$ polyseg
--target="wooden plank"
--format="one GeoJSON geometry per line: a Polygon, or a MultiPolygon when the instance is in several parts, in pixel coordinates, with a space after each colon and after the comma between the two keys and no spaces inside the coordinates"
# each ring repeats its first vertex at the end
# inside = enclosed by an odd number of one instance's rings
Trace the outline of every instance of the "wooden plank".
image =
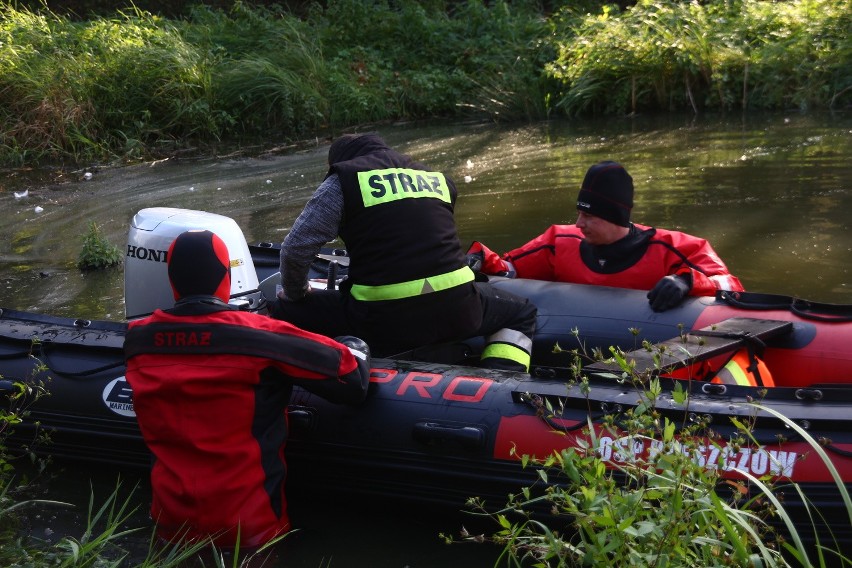
{"type": "MultiPolygon", "coordinates": [[[[635,362],[635,371],[639,373],[676,369],[738,349],[751,341],[761,342],[790,332],[794,326],[790,321],[735,317],[677,337],[656,344],[650,349],[641,348],[625,354],[626,360],[635,362]]],[[[622,372],[617,363],[601,361],[586,366],[585,370],[592,372],[622,372]]]]}

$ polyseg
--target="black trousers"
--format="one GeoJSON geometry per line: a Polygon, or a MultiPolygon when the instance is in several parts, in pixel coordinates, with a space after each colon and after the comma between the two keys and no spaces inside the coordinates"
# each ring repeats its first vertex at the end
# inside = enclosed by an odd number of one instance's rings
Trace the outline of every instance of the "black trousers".
{"type": "Polygon", "coordinates": [[[526,299],[483,283],[477,282],[434,293],[396,300],[366,302],[354,299],[345,291],[311,291],[303,300],[296,302],[277,300],[269,305],[270,316],[290,322],[303,329],[331,337],[353,335],[366,341],[375,356],[386,356],[426,345],[483,335],[487,336],[506,328],[519,332],[531,340],[535,329],[536,307],[526,299]]]}

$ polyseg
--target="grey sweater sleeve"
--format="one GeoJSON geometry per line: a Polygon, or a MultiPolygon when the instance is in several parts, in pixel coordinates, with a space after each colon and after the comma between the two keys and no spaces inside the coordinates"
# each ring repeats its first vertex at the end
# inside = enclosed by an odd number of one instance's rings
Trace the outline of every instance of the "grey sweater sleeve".
{"type": "Polygon", "coordinates": [[[322,182],[306,205],[282,243],[280,254],[280,270],[282,277],[282,284],[286,300],[297,301],[304,297],[308,289],[308,271],[321,247],[337,237],[343,215],[344,203],[342,191],[338,176],[334,173],[322,182]]]}

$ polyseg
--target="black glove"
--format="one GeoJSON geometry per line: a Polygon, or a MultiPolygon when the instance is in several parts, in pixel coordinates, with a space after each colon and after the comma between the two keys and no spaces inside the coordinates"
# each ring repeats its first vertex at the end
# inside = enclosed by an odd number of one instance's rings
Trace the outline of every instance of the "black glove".
{"type": "Polygon", "coordinates": [[[361,380],[361,385],[365,393],[369,383],[371,367],[371,356],[370,349],[367,343],[358,337],[348,336],[340,336],[335,338],[336,341],[346,346],[355,357],[358,365],[358,370],[361,380]]]}
{"type": "Polygon", "coordinates": [[[470,253],[466,255],[467,266],[473,271],[476,282],[489,282],[489,276],[481,272],[484,259],[482,251],[474,253],[470,253]]]}
{"type": "Polygon", "coordinates": [[[335,338],[335,341],[344,345],[348,348],[359,361],[365,361],[369,367],[370,359],[370,348],[362,339],[352,336],[340,336],[335,338]]]}
{"type": "Polygon", "coordinates": [[[477,252],[475,253],[470,253],[466,255],[466,259],[467,265],[475,274],[481,272],[484,256],[482,252],[477,252]]]}
{"type": "Polygon", "coordinates": [[[672,275],[666,276],[660,279],[653,289],[648,292],[647,297],[653,311],[660,312],[670,309],[679,305],[692,288],[691,275],[686,274],[684,275],[672,275]]]}
{"type": "Polygon", "coordinates": [[[338,382],[330,381],[310,381],[319,385],[307,387],[309,391],[314,392],[333,402],[356,404],[362,403],[367,395],[370,383],[371,358],[369,346],[362,340],[356,337],[347,335],[335,337],[335,341],[347,347],[356,359],[357,368],[343,376],[339,377],[338,382]],[[345,389],[340,390],[341,382],[345,385],[345,389]],[[328,385],[321,391],[323,385],[328,385]]]}

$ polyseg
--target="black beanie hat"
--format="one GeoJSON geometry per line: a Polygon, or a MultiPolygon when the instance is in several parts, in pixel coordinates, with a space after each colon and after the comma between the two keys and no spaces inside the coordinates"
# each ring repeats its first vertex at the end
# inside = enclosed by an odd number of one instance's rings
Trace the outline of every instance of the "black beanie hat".
{"type": "Polygon", "coordinates": [[[328,159],[329,169],[326,175],[326,179],[335,172],[334,166],[338,163],[348,161],[363,156],[382,151],[388,151],[390,149],[385,142],[378,134],[370,132],[371,133],[353,134],[347,134],[343,135],[334,141],[329,148],[328,159]]]}
{"type": "Polygon", "coordinates": [[[180,234],[172,244],[168,252],[168,273],[175,300],[179,300],[185,297],[197,295],[215,296],[227,303],[230,297],[230,264],[227,246],[216,234],[206,230],[192,230],[180,234]]]}
{"type": "Polygon", "coordinates": [[[329,148],[328,159],[329,166],[334,164],[372,153],[390,149],[384,141],[377,133],[372,133],[352,134],[343,135],[334,141],[329,148]]]}
{"type": "Polygon", "coordinates": [[[613,161],[604,161],[590,167],[586,174],[577,199],[577,209],[623,227],[629,226],[634,194],[633,180],[621,164],[613,161]]]}

